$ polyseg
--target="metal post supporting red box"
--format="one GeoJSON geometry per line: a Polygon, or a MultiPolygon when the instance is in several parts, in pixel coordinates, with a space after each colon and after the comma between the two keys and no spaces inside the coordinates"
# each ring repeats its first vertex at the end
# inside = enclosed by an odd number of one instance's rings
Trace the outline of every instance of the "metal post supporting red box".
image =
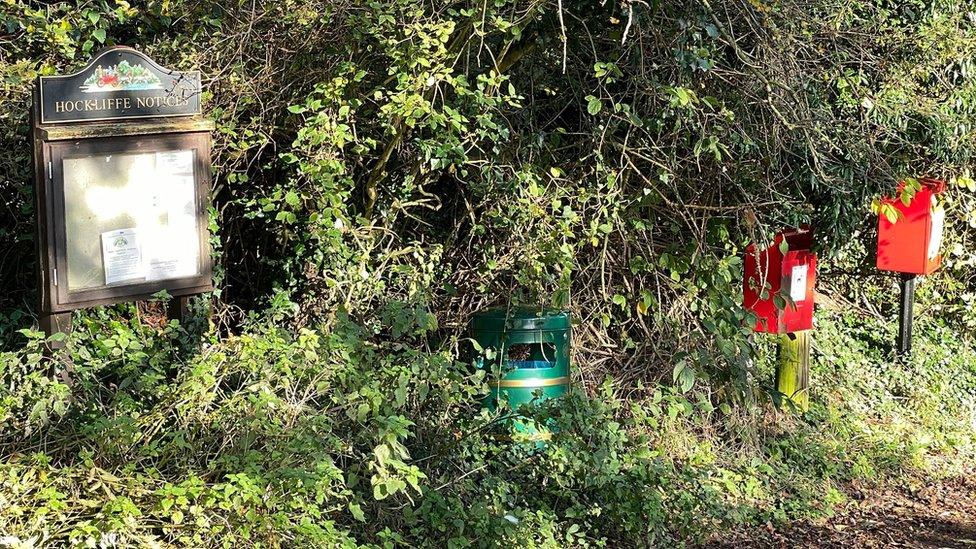
{"type": "MultiPolygon", "coordinates": [[[[907,206],[899,198],[884,198],[881,204],[893,206],[899,213],[898,219],[893,223],[884,215],[879,215],[877,258],[877,268],[881,270],[921,275],[929,275],[940,266],[941,260],[939,249],[941,245],[944,223],[944,214],[941,209],[937,214],[933,209],[937,195],[945,191],[945,182],[929,179],[920,179],[921,186],[907,206]]],[[[904,188],[903,182],[899,187],[899,195],[904,188]]]]}
{"type": "Polygon", "coordinates": [[[746,250],[744,275],[744,307],[756,314],[758,318],[754,331],[778,334],[791,333],[813,329],[814,297],[817,260],[816,254],[812,252],[813,234],[809,226],[777,233],[772,246],[759,251],[753,243],[746,250]],[[780,307],[776,302],[776,295],[780,295],[780,307]],[[786,246],[785,254],[782,245],[785,240],[786,246]]]}
{"type": "Polygon", "coordinates": [[[918,275],[930,275],[941,265],[940,250],[943,236],[945,217],[944,209],[937,208],[937,196],[945,191],[946,186],[943,181],[932,179],[919,179],[920,187],[906,204],[901,200],[906,187],[905,181],[899,185],[896,198],[884,198],[881,203],[882,209],[879,216],[877,258],[877,269],[901,273],[900,281],[901,295],[897,350],[900,355],[908,355],[911,351],[914,296],[918,275]],[[885,208],[894,208],[897,218],[894,222],[888,219],[890,211],[886,212],[885,208]]]}

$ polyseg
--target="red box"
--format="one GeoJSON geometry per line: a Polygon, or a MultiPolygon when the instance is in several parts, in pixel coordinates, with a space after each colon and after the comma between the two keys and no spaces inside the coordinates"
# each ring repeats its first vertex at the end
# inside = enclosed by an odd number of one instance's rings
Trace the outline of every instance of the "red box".
{"type": "MultiPolygon", "coordinates": [[[[898,198],[884,198],[881,204],[893,206],[899,213],[899,219],[893,224],[883,213],[879,215],[877,255],[877,268],[881,270],[923,275],[931,274],[941,265],[941,256],[939,252],[942,241],[945,217],[944,210],[933,211],[937,201],[936,196],[945,191],[945,182],[929,179],[921,179],[922,186],[907,206],[898,198]]],[[[899,187],[899,195],[906,184],[901,183],[899,187]]]]}
{"type": "Polygon", "coordinates": [[[744,307],[758,315],[755,331],[779,334],[813,329],[813,320],[817,257],[810,249],[813,242],[813,232],[808,226],[797,229],[784,231],[776,235],[773,245],[763,250],[757,250],[755,244],[750,244],[746,251],[744,266],[744,307]],[[787,250],[783,252],[782,245],[785,240],[787,250]],[[777,307],[777,295],[781,306],[777,307]]]}

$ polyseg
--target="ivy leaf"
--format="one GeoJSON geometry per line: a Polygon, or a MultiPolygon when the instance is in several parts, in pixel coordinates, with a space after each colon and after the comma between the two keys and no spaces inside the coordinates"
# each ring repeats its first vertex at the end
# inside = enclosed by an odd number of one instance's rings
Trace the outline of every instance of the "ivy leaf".
{"type": "Polygon", "coordinates": [[[91,35],[100,43],[104,44],[106,39],[106,33],[105,29],[96,29],[91,35]]]}

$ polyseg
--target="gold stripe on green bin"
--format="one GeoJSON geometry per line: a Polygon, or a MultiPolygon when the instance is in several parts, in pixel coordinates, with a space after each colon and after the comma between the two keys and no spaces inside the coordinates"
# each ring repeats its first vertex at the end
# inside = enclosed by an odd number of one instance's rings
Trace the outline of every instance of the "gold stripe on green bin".
{"type": "Polygon", "coordinates": [[[569,378],[565,376],[561,377],[547,379],[541,378],[519,379],[504,379],[490,383],[502,388],[524,388],[547,387],[563,385],[569,385],[569,378]]]}

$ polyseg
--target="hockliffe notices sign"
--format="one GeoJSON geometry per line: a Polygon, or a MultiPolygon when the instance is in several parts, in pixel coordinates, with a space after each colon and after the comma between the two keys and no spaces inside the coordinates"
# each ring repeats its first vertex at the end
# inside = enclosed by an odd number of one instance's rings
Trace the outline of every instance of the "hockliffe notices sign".
{"type": "Polygon", "coordinates": [[[114,47],[101,51],[88,66],[76,73],[64,76],[44,76],[39,79],[40,124],[107,120],[125,118],[144,118],[200,114],[201,79],[198,71],[182,72],[172,71],[162,67],[140,52],[126,47],[114,47]]]}

